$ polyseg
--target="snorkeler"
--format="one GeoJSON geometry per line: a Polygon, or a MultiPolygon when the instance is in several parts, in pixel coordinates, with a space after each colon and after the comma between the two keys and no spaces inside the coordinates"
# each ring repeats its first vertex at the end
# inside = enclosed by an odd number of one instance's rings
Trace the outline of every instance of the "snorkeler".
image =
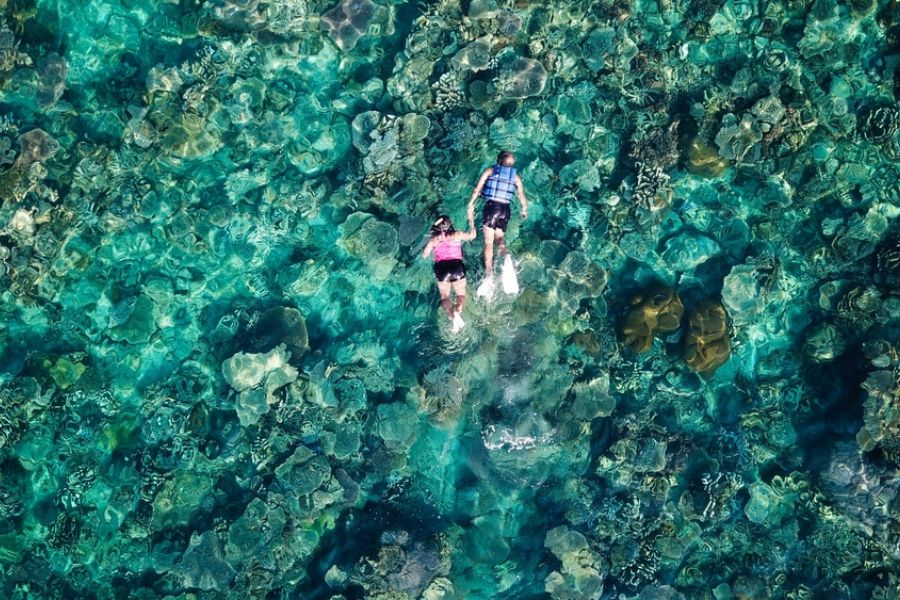
{"type": "Polygon", "coordinates": [[[493,264],[494,246],[495,240],[501,253],[505,257],[503,278],[504,290],[508,293],[518,293],[518,284],[515,280],[515,273],[511,258],[507,251],[504,236],[510,217],[510,203],[514,195],[518,197],[521,208],[520,216],[524,219],[528,217],[527,203],[521,179],[514,168],[515,160],[513,153],[503,150],[498,156],[496,163],[483,172],[474,189],[468,205],[470,212],[474,211],[474,205],[479,195],[486,199],[482,215],[482,225],[484,233],[484,254],[485,278],[477,291],[478,296],[491,296],[493,292],[493,264]]]}
{"type": "Polygon", "coordinates": [[[462,252],[462,242],[474,240],[478,234],[474,224],[474,209],[470,209],[468,213],[469,232],[459,232],[455,230],[448,215],[441,215],[431,226],[431,236],[423,251],[423,258],[427,258],[434,251],[434,271],[440,296],[440,304],[452,321],[454,333],[460,331],[465,324],[461,316],[466,297],[466,273],[462,252]],[[454,308],[450,298],[451,289],[456,294],[456,304],[454,308]]]}

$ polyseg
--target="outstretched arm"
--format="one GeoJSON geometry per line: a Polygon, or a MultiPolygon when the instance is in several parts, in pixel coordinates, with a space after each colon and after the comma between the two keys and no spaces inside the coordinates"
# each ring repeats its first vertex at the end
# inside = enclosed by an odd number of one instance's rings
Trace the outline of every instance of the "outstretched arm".
{"type": "Polygon", "coordinates": [[[469,227],[469,232],[457,232],[458,239],[462,241],[470,241],[474,240],[477,236],[477,230],[474,223],[474,209],[469,211],[467,215],[468,219],[469,227]]]}
{"type": "Polygon", "coordinates": [[[523,219],[528,217],[528,205],[527,200],[524,193],[524,189],[522,181],[517,173],[516,178],[518,199],[519,199],[521,206],[521,216],[523,219]]]}
{"type": "Polygon", "coordinates": [[[428,258],[432,251],[435,244],[435,239],[433,236],[427,243],[423,251],[422,258],[428,258]]]}
{"type": "Polygon", "coordinates": [[[469,202],[468,206],[470,211],[473,211],[476,200],[481,193],[486,181],[492,172],[492,168],[487,168],[482,174],[479,179],[474,189],[469,202]]]}

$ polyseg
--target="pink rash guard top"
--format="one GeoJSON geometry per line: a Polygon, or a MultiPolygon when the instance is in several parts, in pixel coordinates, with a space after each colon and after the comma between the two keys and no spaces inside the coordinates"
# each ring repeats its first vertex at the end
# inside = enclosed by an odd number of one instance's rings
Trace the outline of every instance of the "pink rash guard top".
{"type": "Polygon", "coordinates": [[[462,260],[462,251],[461,242],[457,240],[447,239],[443,239],[434,247],[434,256],[435,262],[450,260],[462,260]]]}

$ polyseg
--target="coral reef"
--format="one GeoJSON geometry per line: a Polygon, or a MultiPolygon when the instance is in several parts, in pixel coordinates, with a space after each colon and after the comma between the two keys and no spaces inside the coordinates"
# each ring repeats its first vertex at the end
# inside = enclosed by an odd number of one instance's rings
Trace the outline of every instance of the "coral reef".
{"type": "Polygon", "coordinates": [[[900,402],[900,383],[897,372],[889,370],[878,370],[869,374],[862,386],[868,393],[864,406],[863,426],[857,435],[862,450],[870,451],[878,446],[891,457],[900,458],[900,402]]]}
{"type": "Polygon", "coordinates": [[[341,50],[352,50],[356,45],[358,41],[366,32],[375,15],[376,5],[370,0],[344,0],[323,14],[322,19],[323,26],[327,28],[329,34],[341,50]]]}
{"type": "Polygon", "coordinates": [[[644,352],[650,349],[654,336],[658,333],[666,333],[671,332],[679,328],[684,311],[684,307],[677,292],[669,288],[656,288],[638,294],[631,298],[630,307],[621,324],[621,331],[626,345],[636,352],[644,352]]]}
{"type": "Polygon", "coordinates": [[[570,599],[575,598],[597,600],[602,596],[606,565],[601,557],[590,549],[586,539],[583,535],[564,526],[560,526],[547,532],[545,545],[562,563],[561,570],[552,572],[546,579],[545,589],[553,599],[570,599]]]}
{"type": "Polygon", "coordinates": [[[270,410],[271,405],[279,401],[279,397],[275,393],[278,389],[296,380],[299,372],[287,363],[290,356],[286,349],[287,345],[282,343],[268,353],[250,354],[238,353],[222,363],[222,374],[225,380],[238,394],[235,403],[235,409],[240,423],[245,426],[256,424],[260,417],[270,410]]]}
{"type": "Polygon", "coordinates": [[[878,106],[876,107],[870,107],[864,110],[857,121],[861,136],[867,141],[875,143],[888,142],[900,128],[900,109],[894,106],[878,106]]]}
{"type": "Polygon", "coordinates": [[[198,588],[205,591],[213,590],[223,592],[229,588],[234,578],[234,570],[224,559],[223,552],[220,541],[213,531],[207,531],[200,535],[192,535],[189,545],[175,569],[183,578],[184,586],[188,588],[198,588]]]}
{"type": "Polygon", "coordinates": [[[723,364],[727,361],[731,353],[731,345],[728,335],[728,316],[723,306],[716,302],[707,300],[694,307],[688,316],[688,329],[685,335],[683,355],[686,363],[693,370],[705,376],[710,376],[723,364]]]}
{"type": "Polygon", "coordinates": [[[263,27],[266,21],[266,14],[265,5],[259,0],[216,0],[212,5],[212,14],[227,27],[239,30],[251,30],[263,27]]]}
{"type": "Polygon", "coordinates": [[[509,57],[505,55],[500,61],[498,79],[495,85],[499,94],[506,99],[520,99],[540,95],[547,83],[547,72],[541,63],[533,59],[522,57],[509,57]]]}
{"type": "Polygon", "coordinates": [[[900,568],[900,66],[900,15],[889,0],[514,1],[510,0],[0,0],[0,598],[304,598],[410,600],[557,598],[602,600],[896,598],[900,568]],[[464,246],[469,294],[463,332],[452,334],[439,307],[430,263],[419,258],[435,215],[447,213],[461,230],[472,185],[501,149],[513,151],[529,202],[527,219],[514,203],[506,238],[522,291],[487,301],[470,292],[482,279],[482,235],[464,246]]]}

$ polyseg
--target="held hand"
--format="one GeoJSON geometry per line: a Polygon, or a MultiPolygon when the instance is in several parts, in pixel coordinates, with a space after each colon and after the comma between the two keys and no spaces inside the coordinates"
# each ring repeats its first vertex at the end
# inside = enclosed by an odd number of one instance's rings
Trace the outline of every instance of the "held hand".
{"type": "Polygon", "coordinates": [[[520,212],[522,219],[526,219],[528,217],[528,213],[527,208],[522,208],[521,213],[520,212]]]}

